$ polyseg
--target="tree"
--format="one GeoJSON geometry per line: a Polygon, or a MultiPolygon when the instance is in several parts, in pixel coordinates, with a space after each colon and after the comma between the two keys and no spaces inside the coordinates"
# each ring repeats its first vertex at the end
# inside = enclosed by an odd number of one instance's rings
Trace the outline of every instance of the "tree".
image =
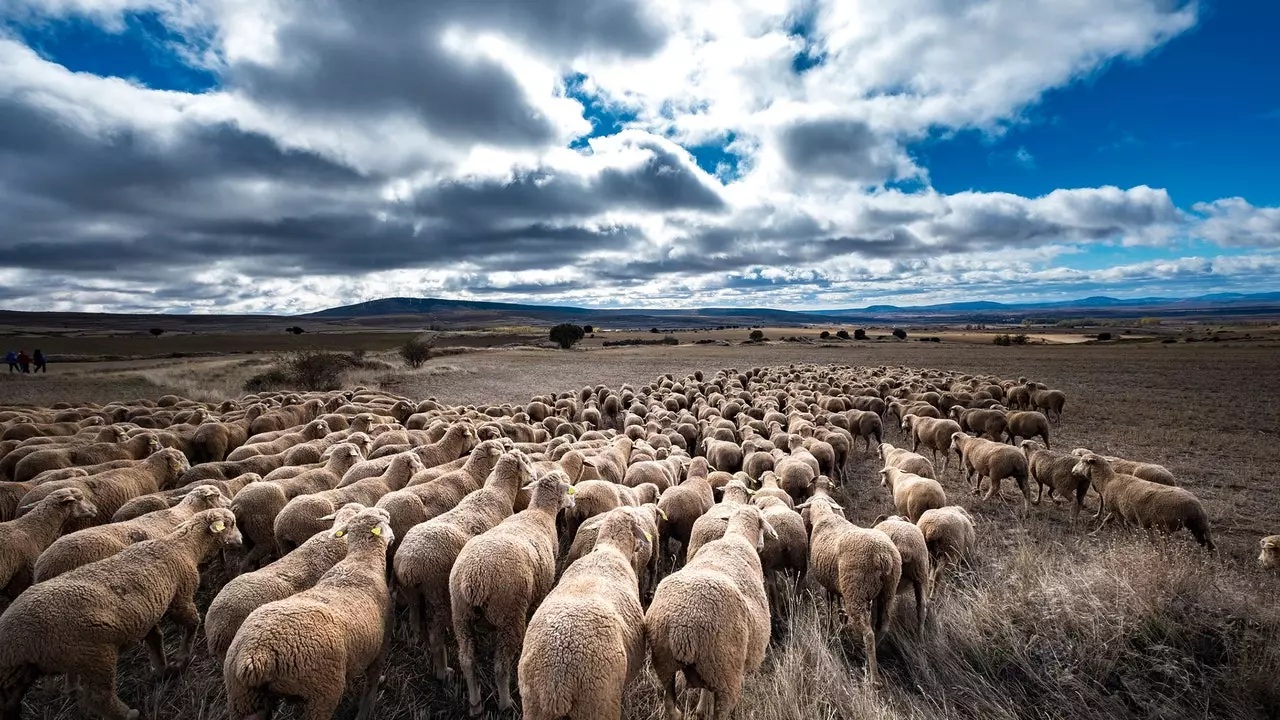
{"type": "Polygon", "coordinates": [[[551,328],[549,335],[550,339],[555,342],[563,349],[568,349],[584,337],[584,327],[568,323],[562,323],[551,328]]]}
{"type": "MultiPolygon", "coordinates": [[[[856,329],[854,333],[854,340],[867,340],[866,330],[862,329],[856,329]]],[[[845,333],[844,337],[847,339],[849,335],[844,331],[840,331],[845,333]]]]}
{"type": "Polygon", "coordinates": [[[1112,333],[1108,332],[1102,332],[1097,334],[1096,338],[1100,341],[1108,341],[1112,339],[1112,333]]]}
{"type": "Polygon", "coordinates": [[[165,333],[165,330],[161,328],[150,328],[149,333],[154,337],[158,337],[165,333]]]}
{"type": "Polygon", "coordinates": [[[584,325],[583,328],[584,333],[589,334],[594,333],[595,329],[592,325],[584,325]]]}
{"type": "Polygon", "coordinates": [[[820,338],[824,340],[828,339],[831,337],[831,333],[825,330],[820,333],[820,338]]]}
{"type": "Polygon", "coordinates": [[[655,334],[659,334],[660,330],[656,327],[654,327],[650,329],[650,333],[655,334]]]}
{"type": "Polygon", "coordinates": [[[436,342],[435,336],[428,338],[416,337],[408,339],[399,349],[400,355],[408,367],[416,369],[425,364],[430,358],[436,342]]]}
{"type": "Polygon", "coordinates": [[[756,329],[757,330],[752,330],[749,336],[749,339],[754,342],[759,342],[764,340],[764,334],[762,330],[756,329]]]}
{"type": "Polygon", "coordinates": [[[907,336],[906,331],[900,328],[896,328],[892,331],[892,335],[896,338],[900,340],[904,340],[907,336]]]}
{"type": "Polygon", "coordinates": [[[300,335],[304,333],[304,329],[298,326],[292,326],[288,328],[285,331],[295,335],[300,335]]]}

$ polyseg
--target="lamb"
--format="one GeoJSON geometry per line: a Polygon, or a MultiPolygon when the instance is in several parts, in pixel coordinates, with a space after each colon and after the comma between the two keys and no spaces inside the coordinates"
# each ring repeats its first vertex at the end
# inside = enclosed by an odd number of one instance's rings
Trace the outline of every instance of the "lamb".
{"type": "Polygon", "coordinates": [[[41,553],[57,540],[67,519],[96,516],[97,511],[80,488],[63,488],[43,498],[36,507],[19,519],[0,524],[0,594],[11,601],[32,584],[34,568],[41,553]]]}
{"type": "Polygon", "coordinates": [[[1019,445],[1026,457],[1029,475],[1038,484],[1038,493],[1034,502],[1038,505],[1042,500],[1045,487],[1049,487],[1051,499],[1057,494],[1069,500],[1074,499],[1070,513],[1070,522],[1074,525],[1077,519],[1090,485],[1089,480],[1074,473],[1073,469],[1079,458],[1073,455],[1058,453],[1048,450],[1033,440],[1023,440],[1019,445]]]}
{"type": "Polygon", "coordinates": [[[332,718],[349,682],[363,674],[364,686],[357,717],[366,720],[372,715],[389,644],[392,605],[386,581],[386,556],[393,537],[387,512],[367,507],[330,534],[347,537],[347,554],[321,577],[314,587],[257,608],[243,621],[228,650],[222,666],[231,718],[270,717],[277,698],[297,698],[303,703],[302,717],[311,720],[332,718]]]}
{"type": "Polygon", "coordinates": [[[1265,537],[1260,540],[1260,553],[1258,557],[1258,561],[1263,568],[1274,569],[1280,568],[1280,535],[1274,535],[1265,537]]]}
{"type": "Polygon", "coordinates": [[[200,486],[189,493],[178,505],[122,523],[111,523],[74,532],[57,539],[41,554],[34,567],[34,582],[44,582],[76,568],[115,555],[126,547],[139,541],[155,539],[166,536],[177,526],[201,511],[229,506],[229,501],[214,486],[200,486]]]}
{"type": "Polygon", "coordinates": [[[1044,414],[1033,411],[1007,412],[1006,421],[1008,438],[1011,443],[1017,443],[1019,438],[1028,439],[1038,437],[1042,439],[1046,448],[1051,449],[1049,437],[1049,422],[1044,414]]]}
{"type": "Polygon", "coordinates": [[[937,452],[942,452],[944,460],[942,471],[944,476],[949,465],[948,449],[951,444],[951,438],[953,434],[962,432],[958,423],[954,420],[907,415],[903,420],[903,428],[913,440],[912,452],[918,451],[921,444],[930,449],[933,462],[936,464],[937,452]]]}
{"type": "Polygon", "coordinates": [[[394,457],[386,472],[382,475],[363,479],[350,485],[299,496],[291,499],[276,517],[273,524],[273,532],[281,557],[317,533],[325,531],[329,523],[323,519],[347,503],[357,503],[367,506],[372,506],[390,491],[402,489],[414,473],[423,469],[420,458],[412,452],[406,452],[394,457]]]}
{"type": "Polygon", "coordinates": [[[409,607],[411,624],[418,636],[427,642],[437,680],[446,681],[450,672],[445,641],[450,628],[452,613],[450,601],[449,577],[459,554],[470,539],[493,528],[512,514],[517,495],[524,486],[534,480],[534,470],[527,456],[517,451],[503,454],[481,488],[465,496],[455,508],[412,527],[403,538],[394,556],[393,571],[397,586],[409,607]]]}
{"type": "Polygon", "coordinates": [[[495,527],[469,540],[459,555],[450,573],[449,582],[454,632],[458,642],[459,662],[467,688],[469,713],[475,717],[483,712],[482,698],[474,670],[476,621],[482,616],[495,631],[494,665],[499,707],[505,711],[512,706],[510,690],[512,664],[519,656],[529,614],[549,592],[554,582],[558,544],[555,518],[560,509],[573,506],[573,490],[564,472],[554,471],[538,478],[528,508],[507,518],[495,527]]]}
{"type": "Polygon", "coordinates": [[[927,614],[928,601],[932,593],[931,587],[932,573],[931,560],[926,539],[919,527],[911,521],[898,516],[891,516],[878,520],[873,528],[887,534],[898,549],[901,559],[901,571],[899,591],[906,582],[912,585],[917,612],[916,631],[922,631],[927,614]]]}
{"type": "Polygon", "coordinates": [[[999,493],[1002,479],[1013,476],[1024,497],[1023,514],[1028,513],[1031,502],[1027,458],[1014,447],[958,432],[952,435],[952,448],[960,457],[966,480],[975,472],[974,495],[980,493],[983,476],[990,479],[989,492],[982,498],[989,501],[999,493]]]}
{"type": "Polygon", "coordinates": [[[161,449],[160,442],[154,434],[144,433],[123,442],[111,442],[63,448],[44,449],[31,453],[17,462],[13,469],[12,481],[20,482],[29,480],[48,470],[101,464],[113,460],[138,460],[146,457],[161,449]]]}
{"type": "MultiPolygon", "coordinates": [[[[347,554],[347,539],[345,533],[326,532],[317,534],[286,556],[258,570],[237,576],[223,587],[210,604],[205,619],[205,631],[208,648],[221,664],[239,628],[252,611],[269,603],[289,597],[315,585],[323,575],[347,554]]],[[[365,507],[356,503],[349,503],[327,518],[332,522],[332,530],[343,529],[350,520],[365,507]]]]}
{"type": "Polygon", "coordinates": [[[797,508],[810,510],[810,573],[827,592],[841,597],[848,625],[861,637],[867,657],[867,676],[872,685],[879,682],[875,645],[887,630],[902,573],[902,557],[892,539],[882,531],[855,526],[844,517],[841,507],[827,497],[816,496],[797,508]]]}
{"type": "Polygon", "coordinates": [[[563,717],[621,720],[623,688],[635,677],[643,666],[645,649],[644,613],[640,603],[638,578],[632,564],[634,556],[647,553],[654,539],[632,508],[617,508],[605,514],[593,549],[564,572],[558,584],[539,605],[529,622],[518,666],[518,681],[525,720],[558,720],[563,717]]]}
{"type": "Polygon", "coordinates": [[[497,440],[485,440],[476,445],[464,466],[457,470],[443,475],[431,482],[390,492],[377,501],[377,507],[387,510],[392,519],[392,528],[403,541],[412,527],[444,513],[457,506],[465,496],[481,488],[503,456],[503,445],[497,440]]]}
{"type": "MultiPolygon", "coordinates": [[[[1113,470],[1119,473],[1132,475],[1151,482],[1172,486],[1177,484],[1172,472],[1162,465],[1146,462],[1130,460],[1110,455],[1100,455],[1111,464],[1113,470]]],[[[1071,451],[1073,456],[1080,457],[1092,451],[1084,448],[1077,448],[1071,451]]]]}
{"type": "Polygon", "coordinates": [[[49,581],[35,585],[20,595],[0,618],[0,704],[6,717],[17,718],[26,692],[41,674],[62,674],[76,677],[83,686],[80,695],[81,713],[119,720],[134,720],[140,713],[127,707],[116,694],[116,667],[119,649],[145,639],[154,673],[181,669],[188,662],[200,617],[193,598],[199,583],[199,565],[222,547],[240,542],[234,516],[228,509],[212,509],[196,514],[165,537],[135,544],[107,559],[78,568],[49,581]],[[159,623],[166,616],[183,628],[182,645],[172,665],[166,663],[159,623]]]}
{"type": "Polygon", "coordinates": [[[124,503],[141,495],[158,492],[161,487],[169,486],[189,467],[186,458],[178,450],[164,449],[129,467],[112,470],[86,477],[44,483],[32,489],[22,500],[23,505],[31,504],[55,490],[65,487],[76,487],[84,490],[98,510],[98,515],[93,518],[77,519],[63,529],[71,532],[107,522],[124,503]]]}
{"type": "Polygon", "coordinates": [[[770,605],[764,586],[759,553],[764,547],[766,536],[777,537],[757,506],[743,505],[734,510],[723,537],[704,546],[682,569],[666,577],[658,586],[643,622],[653,667],[664,690],[664,704],[668,720],[679,720],[684,715],[677,707],[676,674],[682,671],[688,687],[702,690],[697,713],[713,712],[715,717],[728,718],[740,700],[744,676],[760,667],[770,640],[770,605]]]}
{"type": "Polygon", "coordinates": [[[1210,535],[1208,517],[1199,499],[1187,490],[1146,481],[1131,475],[1116,473],[1107,460],[1090,452],[1080,458],[1073,469],[1075,473],[1088,477],[1098,488],[1101,498],[1100,514],[1105,511],[1102,522],[1103,526],[1114,516],[1147,530],[1170,533],[1182,528],[1188,529],[1201,545],[1211,551],[1215,548],[1210,535]]]}
{"type": "Polygon", "coordinates": [[[924,537],[935,568],[935,579],[947,565],[961,566],[968,563],[976,553],[976,534],[972,518],[963,507],[954,505],[927,511],[916,521],[924,537]]]}
{"type": "Polygon", "coordinates": [[[888,443],[881,443],[878,449],[879,455],[885,467],[895,467],[903,471],[927,478],[936,479],[936,475],[933,463],[928,459],[916,453],[909,451],[904,448],[898,448],[888,443]]]}
{"type": "Polygon", "coordinates": [[[917,521],[922,514],[928,510],[947,505],[945,492],[940,483],[935,480],[903,471],[895,467],[886,467],[880,471],[882,486],[887,487],[892,495],[897,512],[909,518],[911,522],[917,521]]]}

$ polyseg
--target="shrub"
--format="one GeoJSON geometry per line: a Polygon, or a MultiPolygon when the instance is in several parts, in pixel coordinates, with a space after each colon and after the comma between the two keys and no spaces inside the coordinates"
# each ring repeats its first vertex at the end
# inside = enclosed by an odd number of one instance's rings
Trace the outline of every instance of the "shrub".
{"type": "Polygon", "coordinates": [[[583,326],[584,333],[589,334],[594,333],[594,327],[588,324],[583,326]]]}
{"type": "Polygon", "coordinates": [[[161,328],[150,328],[149,333],[154,337],[158,337],[165,333],[165,330],[161,328]]]}
{"type": "Polygon", "coordinates": [[[1161,344],[1172,344],[1177,342],[1177,339],[1169,337],[1170,338],[1165,338],[1161,340],[1161,344]]]}
{"type": "Polygon", "coordinates": [[[1014,335],[1011,339],[1012,344],[1017,345],[1025,345],[1028,343],[1028,339],[1027,335],[1023,334],[1017,334],[1019,335],[1014,335]]]}
{"type": "Polygon", "coordinates": [[[828,339],[831,337],[831,333],[828,331],[823,330],[820,334],[820,338],[824,340],[828,339]]]}
{"type": "Polygon", "coordinates": [[[654,327],[650,329],[650,333],[654,334],[658,334],[660,332],[658,328],[654,327]]]}
{"type": "Polygon", "coordinates": [[[757,330],[752,330],[749,336],[749,339],[754,342],[760,342],[764,340],[764,334],[762,330],[756,329],[757,330]]]}
{"type": "Polygon", "coordinates": [[[292,326],[288,328],[285,331],[295,335],[300,335],[304,333],[304,329],[298,326],[292,326]]]}
{"type": "Polygon", "coordinates": [[[998,346],[1007,346],[1011,345],[1011,340],[1009,334],[1000,334],[993,336],[993,343],[998,346]]]}
{"type": "Polygon", "coordinates": [[[569,323],[562,323],[551,328],[549,335],[550,339],[555,342],[563,349],[568,349],[584,337],[584,328],[580,326],[569,323]]]}
{"type": "Polygon", "coordinates": [[[420,337],[415,337],[407,340],[399,349],[399,354],[407,366],[414,369],[421,368],[430,358],[436,342],[435,337],[424,339],[420,337]]]}
{"type": "Polygon", "coordinates": [[[896,338],[900,340],[905,340],[907,336],[906,331],[900,328],[896,328],[892,331],[892,335],[896,338]]]}
{"type": "MultiPolygon", "coordinates": [[[[856,329],[853,336],[854,340],[867,340],[867,335],[865,329],[856,329]]],[[[847,331],[842,330],[841,333],[843,333],[842,337],[846,339],[849,337],[847,331]]]]}
{"type": "Polygon", "coordinates": [[[1096,339],[1100,341],[1108,341],[1112,339],[1112,333],[1108,332],[1102,332],[1097,334],[1096,339]]]}
{"type": "Polygon", "coordinates": [[[252,376],[245,381],[242,389],[246,392],[253,393],[288,388],[292,386],[291,378],[283,367],[275,366],[252,376]]]}
{"type": "Polygon", "coordinates": [[[341,385],[342,374],[351,363],[348,357],[338,353],[315,351],[301,351],[289,355],[285,362],[286,370],[291,376],[296,387],[306,390],[325,391],[338,389],[341,385]]]}

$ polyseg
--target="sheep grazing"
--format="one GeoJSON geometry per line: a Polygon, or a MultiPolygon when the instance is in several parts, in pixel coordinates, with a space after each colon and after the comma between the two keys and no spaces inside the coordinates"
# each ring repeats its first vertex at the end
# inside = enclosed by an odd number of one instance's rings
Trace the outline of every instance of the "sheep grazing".
{"type": "Polygon", "coordinates": [[[1050,495],[1052,500],[1056,494],[1073,501],[1071,508],[1070,520],[1073,525],[1077,519],[1090,485],[1089,480],[1073,472],[1078,457],[1049,450],[1032,440],[1023,440],[1019,445],[1026,457],[1029,475],[1038,485],[1038,493],[1034,503],[1040,504],[1046,487],[1050,487],[1050,495]]]}
{"type": "Polygon", "coordinates": [[[839,596],[842,600],[848,625],[861,638],[867,658],[867,677],[875,685],[879,679],[875,645],[887,630],[902,573],[902,558],[893,540],[882,531],[857,527],[844,517],[841,507],[827,497],[816,496],[797,508],[810,510],[810,573],[828,593],[839,596]]]}
{"type": "MultiPolygon", "coordinates": [[[[1141,479],[1160,484],[1172,486],[1177,485],[1175,478],[1172,472],[1162,465],[1146,462],[1130,460],[1114,456],[1098,454],[1110,463],[1113,470],[1118,473],[1132,475],[1141,479]]],[[[1085,448],[1077,448],[1072,451],[1072,456],[1081,457],[1091,452],[1085,448]]]]}
{"type": "Polygon", "coordinates": [[[57,540],[67,519],[91,517],[97,514],[97,509],[87,500],[84,492],[76,488],[63,488],[45,497],[29,512],[21,518],[0,524],[0,594],[11,601],[31,585],[37,560],[42,553],[57,540]]]}
{"type": "Polygon", "coordinates": [[[903,448],[898,448],[888,443],[881,443],[878,448],[879,456],[885,467],[896,467],[903,471],[927,478],[936,479],[936,472],[933,464],[928,458],[903,448]]]}
{"type": "Polygon", "coordinates": [[[897,513],[907,516],[913,523],[927,510],[945,506],[947,502],[945,492],[940,483],[935,480],[904,472],[895,467],[887,467],[880,471],[882,485],[890,490],[897,513]]]}
{"type": "Polygon", "coordinates": [[[951,448],[961,457],[960,464],[964,472],[966,481],[975,473],[973,494],[979,494],[984,476],[990,480],[989,489],[983,499],[989,501],[999,493],[1002,479],[1012,477],[1016,481],[1024,499],[1023,514],[1027,514],[1031,503],[1027,457],[1015,447],[958,432],[952,435],[951,448]]]}
{"type": "Polygon", "coordinates": [[[570,566],[530,619],[518,665],[518,681],[525,720],[558,720],[563,717],[621,720],[623,689],[643,666],[645,645],[644,613],[640,603],[638,579],[632,563],[635,556],[647,552],[654,539],[634,509],[625,506],[604,514],[593,550],[570,566]]]}
{"type": "Polygon", "coordinates": [[[927,511],[916,522],[923,535],[935,569],[935,578],[947,565],[960,566],[969,563],[976,553],[976,533],[973,520],[966,509],[960,506],[948,506],[927,511]]]}
{"type": "Polygon", "coordinates": [[[1258,561],[1263,568],[1275,570],[1280,568],[1280,535],[1274,535],[1265,537],[1260,540],[1260,553],[1258,557],[1258,561]]]}
{"type": "Polygon", "coordinates": [[[1039,412],[1031,411],[1020,411],[1006,413],[1006,423],[1008,439],[1011,443],[1017,443],[1020,438],[1029,439],[1038,437],[1042,439],[1046,448],[1051,449],[1049,434],[1049,422],[1045,415],[1039,412]]]}
{"type": "MultiPolygon", "coordinates": [[[[238,629],[252,611],[266,604],[289,597],[315,585],[324,574],[347,554],[347,535],[326,532],[317,534],[284,557],[258,570],[237,576],[226,584],[211,602],[205,617],[205,631],[208,648],[221,664],[238,629]]],[[[366,507],[350,502],[331,517],[332,529],[342,529],[347,522],[366,507]]]]}
{"type": "Polygon", "coordinates": [[[912,586],[917,613],[917,631],[922,630],[927,614],[928,601],[931,594],[932,564],[926,538],[918,526],[911,521],[898,516],[890,516],[886,518],[878,518],[873,528],[887,534],[898,549],[901,559],[901,573],[899,585],[899,591],[908,583],[912,586]]]}
{"type": "Polygon", "coordinates": [[[199,585],[199,565],[223,546],[240,543],[234,515],[228,509],[212,509],[194,515],[165,537],[132,545],[110,558],[77,568],[49,581],[35,585],[20,595],[0,618],[0,705],[6,718],[18,718],[24,694],[41,674],[61,674],[76,677],[82,686],[79,699],[82,713],[116,719],[136,719],[140,713],[127,707],[116,694],[116,668],[119,649],[145,639],[154,673],[185,668],[200,619],[193,597],[199,585]],[[184,629],[181,646],[172,666],[166,663],[159,623],[166,616],[184,629]]]}
{"type": "Polygon", "coordinates": [[[1171,533],[1183,528],[1188,529],[1201,545],[1211,551],[1215,548],[1210,535],[1208,517],[1199,499],[1187,490],[1146,481],[1131,475],[1116,473],[1106,458],[1090,453],[1080,458],[1073,469],[1075,473],[1085,476],[1098,488],[1101,499],[1100,513],[1104,512],[1102,524],[1106,524],[1112,516],[1119,516],[1121,520],[1151,531],[1171,533]]]}
{"type": "Polygon", "coordinates": [[[530,610],[538,605],[554,584],[558,543],[556,516],[561,509],[572,507],[574,490],[564,472],[554,471],[536,480],[528,508],[502,521],[499,525],[469,540],[457,558],[449,577],[450,598],[455,636],[458,642],[459,662],[467,688],[469,713],[475,717],[483,712],[482,696],[474,672],[476,623],[482,616],[495,630],[494,667],[500,709],[507,710],[512,706],[510,690],[512,665],[519,656],[530,610]]]}
{"type": "Polygon", "coordinates": [[[314,587],[255,609],[243,622],[229,647],[222,667],[231,718],[271,717],[277,697],[297,699],[304,703],[303,718],[318,720],[334,716],[349,681],[363,674],[364,686],[357,718],[364,720],[371,716],[390,639],[389,627],[392,605],[386,581],[386,555],[393,537],[387,512],[367,507],[331,533],[336,537],[347,536],[347,555],[322,576],[314,587]]]}
{"type": "Polygon", "coordinates": [[[948,450],[951,445],[951,438],[956,433],[962,433],[960,426],[955,420],[909,415],[903,418],[903,429],[913,441],[912,452],[917,451],[922,444],[931,451],[932,459],[936,466],[937,454],[941,451],[944,461],[942,471],[944,476],[949,465],[949,459],[948,450]]]}
{"type": "Polygon", "coordinates": [[[683,568],[660,581],[643,622],[653,666],[664,691],[664,703],[668,720],[678,720],[683,716],[677,705],[676,673],[683,673],[688,687],[702,690],[697,712],[727,719],[741,698],[744,675],[759,668],[769,643],[771,630],[769,601],[765,591],[759,554],[767,537],[778,538],[757,506],[743,505],[735,509],[722,538],[706,544],[683,568]]]}
{"type": "Polygon", "coordinates": [[[421,639],[427,642],[437,680],[444,681],[449,676],[446,637],[450,631],[452,612],[450,600],[449,577],[457,558],[470,539],[496,526],[512,514],[516,498],[522,487],[534,480],[534,471],[528,457],[518,451],[503,454],[481,488],[467,495],[451,510],[412,527],[402,539],[393,559],[393,571],[399,591],[409,607],[411,625],[421,639]]]}
{"type": "Polygon", "coordinates": [[[176,506],[129,521],[92,527],[65,535],[54,542],[41,554],[34,568],[34,582],[43,582],[76,568],[109,557],[136,542],[164,537],[178,525],[202,511],[229,506],[229,502],[215,486],[200,486],[192,491],[176,506]]]}

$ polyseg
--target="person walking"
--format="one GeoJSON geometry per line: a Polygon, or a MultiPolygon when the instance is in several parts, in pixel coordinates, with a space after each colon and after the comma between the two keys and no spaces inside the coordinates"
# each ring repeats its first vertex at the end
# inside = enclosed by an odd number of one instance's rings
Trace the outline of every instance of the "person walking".
{"type": "Polygon", "coordinates": [[[17,362],[20,367],[22,373],[26,374],[30,372],[30,365],[31,359],[25,350],[19,350],[17,357],[17,362]]]}
{"type": "Polygon", "coordinates": [[[18,364],[17,353],[11,350],[9,350],[5,358],[5,362],[9,365],[9,372],[12,373],[18,370],[18,364]]]}
{"type": "Polygon", "coordinates": [[[43,371],[47,375],[47,359],[40,349],[35,349],[33,355],[33,373],[37,373],[43,371]]]}

